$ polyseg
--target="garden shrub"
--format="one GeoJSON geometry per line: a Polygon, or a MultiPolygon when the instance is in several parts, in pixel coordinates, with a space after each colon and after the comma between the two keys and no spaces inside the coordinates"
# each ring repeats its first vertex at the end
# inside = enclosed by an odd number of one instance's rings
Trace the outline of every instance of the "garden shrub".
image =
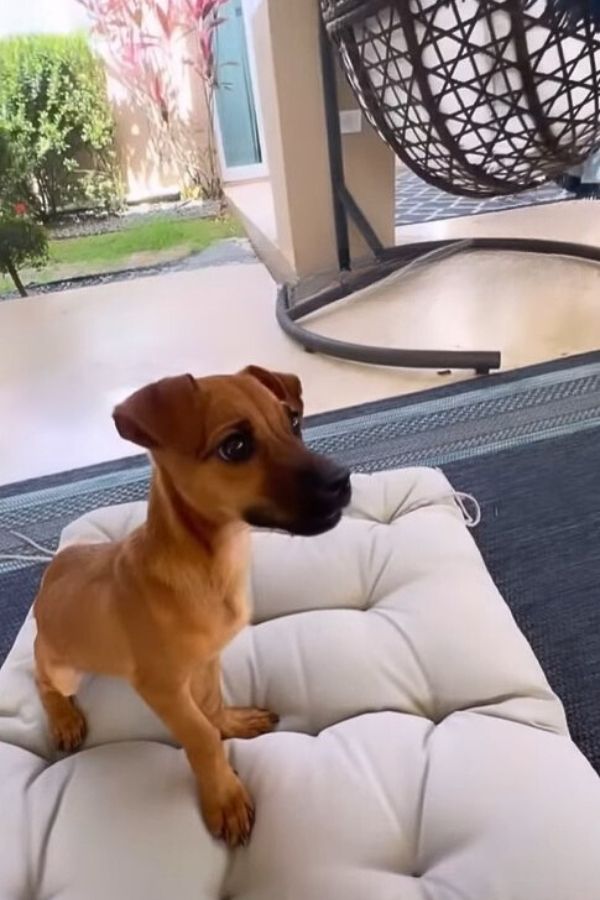
{"type": "Polygon", "coordinates": [[[21,296],[28,296],[19,274],[19,269],[23,266],[42,266],[48,259],[48,248],[46,232],[41,224],[23,216],[14,213],[7,215],[0,214],[0,273],[10,275],[21,296]]]}
{"type": "Polygon", "coordinates": [[[105,77],[102,65],[92,53],[84,35],[62,36],[36,35],[27,37],[9,38],[0,41],[0,122],[7,130],[20,158],[27,160],[35,186],[37,212],[42,219],[52,218],[61,210],[85,207],[113,208],[121,202],[121,190],[114,145],[114,124],[106,93],[105,77]]]}
{"type": "Polygon", "coordinates": [[[25,161],[11,142],[6,132],[0,129],[0,273],[10,275],[20,294],[26,297],[26,292],[19,275],[19,269],[24,265],[36,266],[41,265],[47,260],[48,248],[46,233],[44,227],[30,218],[32,196],[25,161]]]}

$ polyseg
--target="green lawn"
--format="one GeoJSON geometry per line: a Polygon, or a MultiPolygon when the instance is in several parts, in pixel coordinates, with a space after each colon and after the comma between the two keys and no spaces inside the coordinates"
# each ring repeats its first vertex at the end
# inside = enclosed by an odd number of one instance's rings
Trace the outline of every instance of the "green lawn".
{"type": "MultiPolygon", "coordinates": [[[[178,219],[158,218],[132,225],[118,232],[69,239],[49,240],[49,262],[42,270],[22,270],[22,280],[26,283],[40,283],[83,275],[98,274],[126,268],[140,267],[183,258],[193,253],[201,251],[217,241],[241,235],[242,231],[237,221],[230,217],[218,219],[178,219]]],[[[0,294],[12,291],[14,287],[10,278],[0,277],[0,294]]]]}

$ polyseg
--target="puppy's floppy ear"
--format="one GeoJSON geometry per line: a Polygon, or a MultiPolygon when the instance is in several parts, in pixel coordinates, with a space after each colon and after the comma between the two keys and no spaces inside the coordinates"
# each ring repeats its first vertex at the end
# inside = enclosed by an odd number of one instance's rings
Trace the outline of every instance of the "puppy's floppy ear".
{"type": "Polygon", "coordinates": [[[302,394],[302,385],[300,379],[294,374],[283,373],[270,371],[254,365],[249,365],[240,373],[252,376],[266,387],[280,400],[302,411],[303,407],[302,394]]]}
{"type": "Polygon", "coordinates": [[[194,452],[201,443],[201,436],[198,429],[198,413],[200,409],[201,391],[192,375],[188,374],[165,378],[142,388],[114,408],[113,417],[118,433],[125,439],[149,449],[169,448],[187,452],[194,452]]]}

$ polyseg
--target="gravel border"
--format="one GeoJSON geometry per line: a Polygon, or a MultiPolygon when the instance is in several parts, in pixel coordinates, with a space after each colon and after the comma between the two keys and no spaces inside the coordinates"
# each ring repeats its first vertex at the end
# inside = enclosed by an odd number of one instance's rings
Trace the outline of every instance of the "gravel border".
{"type": "Polygon", "coordinates": [[[50,238],[59,240],[63,239],[117,232],[139,222],[146,222],[156,218],[167,219],[200,219],[218,217],[221,205],[215,201],[187,200],[166,200],[162,201],[135,204],[127,207],[121,212],[109,215],[71,214],[49,227],[50,238]]]}

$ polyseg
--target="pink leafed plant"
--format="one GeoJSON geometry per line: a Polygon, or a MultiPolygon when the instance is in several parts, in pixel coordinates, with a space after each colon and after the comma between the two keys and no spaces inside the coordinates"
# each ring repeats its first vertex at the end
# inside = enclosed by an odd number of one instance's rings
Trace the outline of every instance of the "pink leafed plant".
{"type": "Polygon", "coordinates": [[[148,117],[153,135],[162,156],[167,155],[178,170],[183,190],[213,199],[221,199],[223,194],[217,156],[214,123],[215,90],[218,83],[218,65],[215,58],[215,38],[217,29],[224,19],[221,13],[229,0],[77,0],[88,12],[92,31],[102,49],[109,68],[148,117]],[[193,73],[193,82],[200,91],[206,112],[207,123],[204,139],[190,140],[190,125],[181,115],[179,101],[181,64],[193,73]]]}

